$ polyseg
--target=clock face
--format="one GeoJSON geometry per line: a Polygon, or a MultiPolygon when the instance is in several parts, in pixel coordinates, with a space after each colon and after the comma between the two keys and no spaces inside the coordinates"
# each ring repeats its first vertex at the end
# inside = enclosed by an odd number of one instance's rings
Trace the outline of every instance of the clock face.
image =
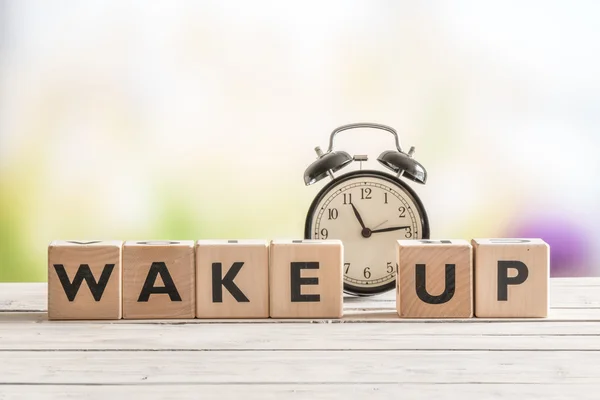
{"type": "Polygon", "coordinates": [[[308,215],[305,236],[312,239],[341,239],[344,245],[344,285],[347,292],[358,294],[369,294],[378,293],[395,288],[396,268],[396,241],[402,239],[420,239],[429,237],[429,229],[425,212],[419,200],[409,187],[385,174],[377,171],[356,171],[346,175],[340,179],[332,182],[321,191],[313,203],[308,215]]]}

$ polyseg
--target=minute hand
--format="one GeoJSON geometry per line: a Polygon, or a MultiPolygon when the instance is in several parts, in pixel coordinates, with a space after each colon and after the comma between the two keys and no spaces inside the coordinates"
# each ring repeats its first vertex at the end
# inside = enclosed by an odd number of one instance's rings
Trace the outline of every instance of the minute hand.
{"type": "Polygon", "coordinates": [[[376,233],[393,231],[403,229],[410,228],[410,226],[397,226],[395,227],[391,227],[380,229],[374,230],[370,232],[372,233],[376,233]]]}

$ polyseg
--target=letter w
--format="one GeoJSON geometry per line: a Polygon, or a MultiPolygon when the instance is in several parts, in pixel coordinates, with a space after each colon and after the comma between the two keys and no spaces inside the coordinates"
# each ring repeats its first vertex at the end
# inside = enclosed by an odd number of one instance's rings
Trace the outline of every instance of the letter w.
{"type": "Polygon", "coordinates": [[[62,264],[54,264],[54,267],[67,297],[69,301],[73,302],[83,281],[85,280],[95,301],[100,301],[107,284],[115,265],[113,264],[106,264],[101,274],[99,281],[97,283],[88,264],[81,264],[78,269],[72,282],[69,281],[65,268],[62,264]]]}

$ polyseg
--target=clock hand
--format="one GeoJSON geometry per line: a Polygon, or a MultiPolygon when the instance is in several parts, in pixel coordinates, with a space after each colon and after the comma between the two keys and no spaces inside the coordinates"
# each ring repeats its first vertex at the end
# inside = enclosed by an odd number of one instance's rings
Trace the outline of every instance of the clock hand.
{"type": "Polygon", "coordinates": [[[354,213],[357,219],[360,224],[362,229],[364,229],[366,228],[364,223],[358,211],[354,205],[355,204],[351,203],[350,204],[352,207],[354,213]]]}
{"type": "Polygon", "coordinates": [[[403,229],[410,228],[410,226],[397,226],[395,227],[390,227],[381,229],[373,230],[372,229],[371,233],[376,233],[393,231],[403,229]]]}
{"type": "Polygon", "coordinates": [[[386,220],[381,223],[373,227],[372,229],[376,229],[385,223],[389,221],[387,220],[386,220]]]}

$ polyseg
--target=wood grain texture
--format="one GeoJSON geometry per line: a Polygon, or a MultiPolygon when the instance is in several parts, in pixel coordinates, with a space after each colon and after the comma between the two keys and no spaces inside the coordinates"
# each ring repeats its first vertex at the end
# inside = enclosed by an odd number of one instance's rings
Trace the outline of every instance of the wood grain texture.
{"type": "Polygon", "coordinates": [[[46,312],[46,284],[0,284],[0,389],[0,399],[92,398],[96,399],[117,398],[172,399],[205,398],[283,399],[294,398],[401,398],[472,399],[596,399],[600,384],[600,278],[570,279],[551,279],[551,311],[547,319],[401,319],[395,311],[394,292],[369,298],[345,297],[344,307],[346,314],[343,319],[168,320],[49,321],[46,312]]]}
{"type": "Polygon", "coordinates": [[[131,398],[141,398],[145,400],[162,399],[174,399],[179,400],[198,399],[198,393],[202,393],[202,399],[233,399],[256,400],[305,399],[351,399],[388,400],[392,398],[454,400],[459,393],[462,400],[503,399],[554,400],[576,399],[581,400],[596,400],[600,385],[595,383],[547,383],[543,385],[527,383],[483,383],[435,384],[356,381],[327,384],[295,382],[275,384],[269,383],[188,384],[146,384],[142,382],[118,385],[93,385],[78,384],[27,385],[9,384],[0,386],[0,400],[61,399],[84,399],[97,400],[131,398]]]}
{"type": "Polygon", "coordinates": [[[253,240],[201,240],[196,243],[196,318],[269,318],[269,254],[267,241],[253,240]],[[216,262],[222,273],[217,279],[222,280],[236,263],[242,263],[236,275],[232,277],[230,285],[235,285],[233,289],[238,288],[241,294],[229,292],[227,286],[219,283],[221,294],[216,302],[213,291],[213,269],[216,262]]]}
{"type": "Polygon", "coordinates": [[[269,275],[270,297],[270,317],[275,318],[341,318],[343,313],[343,275],[342,271],[343,255],[343,246],[341,240],[273,240],[270,245],[270,266],[269,275]],[[294,267],[296,263],[303,264],[310,263],[296,270],[296,277],[294,277],[294,267]]]}
{"type": "Polygon", "coordinates": [[[124,384],[136,382],[148,384],[198,384],[203,383],[222,384],[257,383],[268,384],[295,383],[336,384],[345,382],[446,384],[487,383],[515,384],[519,383],[542,384],[570,383],[595,384],[600,383],[600,351],[586,351],[543,352],[535,351],[424,351],[416,350],[400,352],[372,351],[287,351],[283,350],[255,351],[224,350],[207,352],[189,351],[156,352],[146,351],[108,351],[90,354],[82,351],[44,352],[3,352],[0,374],[3,383],[40,384],[124,384]]]}
{"type": "Polygon", "coordinates": [[[537,317],[544,318],[548,316],[549,308],[550,250],[548,244],[540,239],[473,239],[475,287],[475,316],[485,318],[502,318],[537,317]],[[517,270],[520,262],[526,267],[523,271],[517,270]],[[502,270],[500,263],[507,263],[506,270],[502,270]],[[506,282],[498,282],[502,275],[506,282]],[[526,278],[522,282],[518,278],[526,278]]]}
{"type": "Polygon", "coordinates": [[[122,315],[122,293],[121,280],[122,270],[121,257],[122,241],[53,241],[48,248],[48,318],[56,320],[77,319],[81,320],[102,319],[120,319],[122,315]]]}
{"type": "Polygon", "coordinates": [[[158,319],[195,318],[195,253],[193,241],[154,242],[143,241],[126,241],[123,246],[123,319],[139,319],[154,318],[158,319]],[[165,279],[171,279],[176,292],[166,293],[152,293],[142,300],[143,287],[148,281],[152,287],[159,288],[170,287],[166,285],[165,279]],[[158,272],[153,279],[150,273],[153,267],[158,272]]]}
{"type": "Polygon", "coordinates": [[[472,318],[473,312],[472,245],[467,241],[454,239],[441,241],[429,240],[398,240],[397,245],[397,254],[398,276],[396,289],[397,297],[396,309],[399,315],[404,318],[472,318]]]}
{"type": "Polygon", "coordinates": [[[522,351],[526,350],[569,351],[600,351],[600,340],[598,336],[598,322],[547,322],[540,324],[530,322],[498,323],[422,323],[415,321],[402,324],[374,323],[333,324],[323,323],[283,323],[279,324],[233,323],[228,324],[214,323],[182,323],[175,321],[171,324],[123,320],[113,323],[93,323],[75,322],[65,325],[46,321],[36,322],[30,319],[8,324],[0,323],[0,351],[65,351],[69,350],[95,352],[124,350],[141,351],[204,351],[235,350],[246,351],[257,350],[322,351],[369,350],[397,352],[412,350],[455,350],[522,351]]]}

